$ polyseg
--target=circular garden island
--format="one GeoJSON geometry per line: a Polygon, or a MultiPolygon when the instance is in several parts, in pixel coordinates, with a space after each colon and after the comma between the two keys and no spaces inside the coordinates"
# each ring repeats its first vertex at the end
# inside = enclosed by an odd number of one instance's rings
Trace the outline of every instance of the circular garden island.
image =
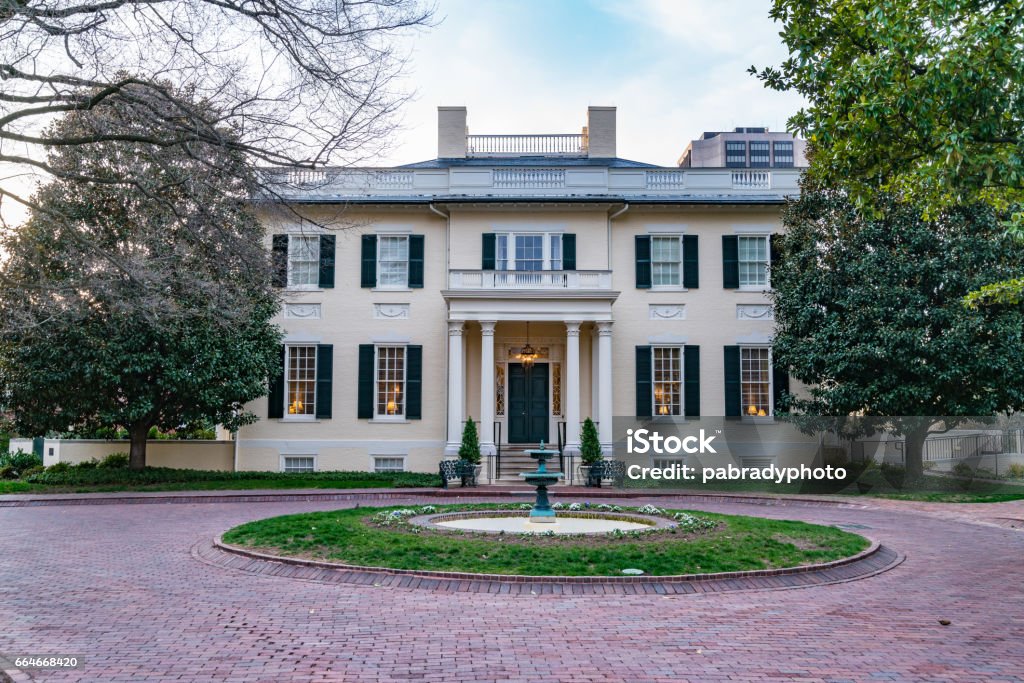
{"type": "Polygon", "coordinates": [[[225,544],[264,554],[386,569],[526,576],[605,577],[644,573],[647,577],[789,568],[835,561],[855,555],[871,545],[866,538],[837,528],[792,521],[657,508],[653,506],[629,507],[575,503],[555,506],[558,516],[555,526],[528,523],[529,504],[430,505],[411,507],[365,507],[274,517],[237,526],[222,535],[225,544]],[[479,517],[506,522],[498,530],[476,531],[459,528],[479,517]],[[584,520],[605,520],[615,530],[574,533],[573,528],[602,528],[602,524],[584,520]]]}

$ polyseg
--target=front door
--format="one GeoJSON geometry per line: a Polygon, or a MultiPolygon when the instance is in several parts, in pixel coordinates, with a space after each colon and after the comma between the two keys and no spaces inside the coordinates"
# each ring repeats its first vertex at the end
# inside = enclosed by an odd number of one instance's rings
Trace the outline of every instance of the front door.
{"type": "Polygon", "coordinates": [[[548,442],[549,413],[548,395],[548,364],[538,363],[527,369],[521,363],[510,363],[508,367],[509,409],[509,443],[536,444],[542,441],[548,442]]]}

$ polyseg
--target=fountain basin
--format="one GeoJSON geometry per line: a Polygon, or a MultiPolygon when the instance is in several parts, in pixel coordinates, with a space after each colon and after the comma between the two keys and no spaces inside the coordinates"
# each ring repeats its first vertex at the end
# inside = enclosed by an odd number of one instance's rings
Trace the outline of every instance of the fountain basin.
{"type": "Polygon", "coordinates": [[[441,530],[478,532],[493,534],[535,534],[552,532],[556,535],[601,534],[617,531],[625,532],[642,531],[671,527],[675,524],[669,519],[627,514],[558,510],[558,516],[539,521],[528,510],[518,511],[485,511],[423,515],[409,519],[410,524],[441,530]]]}

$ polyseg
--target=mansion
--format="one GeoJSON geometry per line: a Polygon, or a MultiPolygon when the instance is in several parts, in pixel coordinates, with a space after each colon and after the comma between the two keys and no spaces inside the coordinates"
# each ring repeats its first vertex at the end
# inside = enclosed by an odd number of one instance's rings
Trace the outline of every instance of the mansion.
{"type": "Polygon", "coordinates": [[[704,134],[683,152],[678,166],[665,167],[618,158],[614,107],[590,107],[581,133],[538,135],[470,135],[464,107],[439,107],[437,159],[389,168],[293,170],[280,172],[287,210],[268,206],[263,217],[284,301],[279,322],[285,333],[280,375],[271,381],[269,396],[248,405],[261,419],[236,434],[237,468],[248,470],[437,470],[440,459],[456,456],[467,417],[477,421],[483,454],[509,453],[544,442],[571,454],[579,451],[581,422],[592,417],[607,457],[624,437],[613,429],[619,419],[725,417],[770,421],[778,395],[789,388],[787,374],[772,365],[773,314],[768,299],[773,235],[781,231],[780,214],[786,198],[797,193],[804,142],[759,127],[704,134]]]}

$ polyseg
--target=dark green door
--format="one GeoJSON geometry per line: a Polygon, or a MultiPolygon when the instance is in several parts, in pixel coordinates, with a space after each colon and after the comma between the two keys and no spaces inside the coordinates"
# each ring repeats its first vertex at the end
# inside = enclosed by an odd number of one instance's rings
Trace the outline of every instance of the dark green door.
{"type": "Polygon", "coordinates": [[[548,364],[534,364],[529,370],[519,363],[510,363],[508,367],[509,373],[509,442],[535,444],[541,441],[548,441],[549,414],[548,395],[548,364]]]}

